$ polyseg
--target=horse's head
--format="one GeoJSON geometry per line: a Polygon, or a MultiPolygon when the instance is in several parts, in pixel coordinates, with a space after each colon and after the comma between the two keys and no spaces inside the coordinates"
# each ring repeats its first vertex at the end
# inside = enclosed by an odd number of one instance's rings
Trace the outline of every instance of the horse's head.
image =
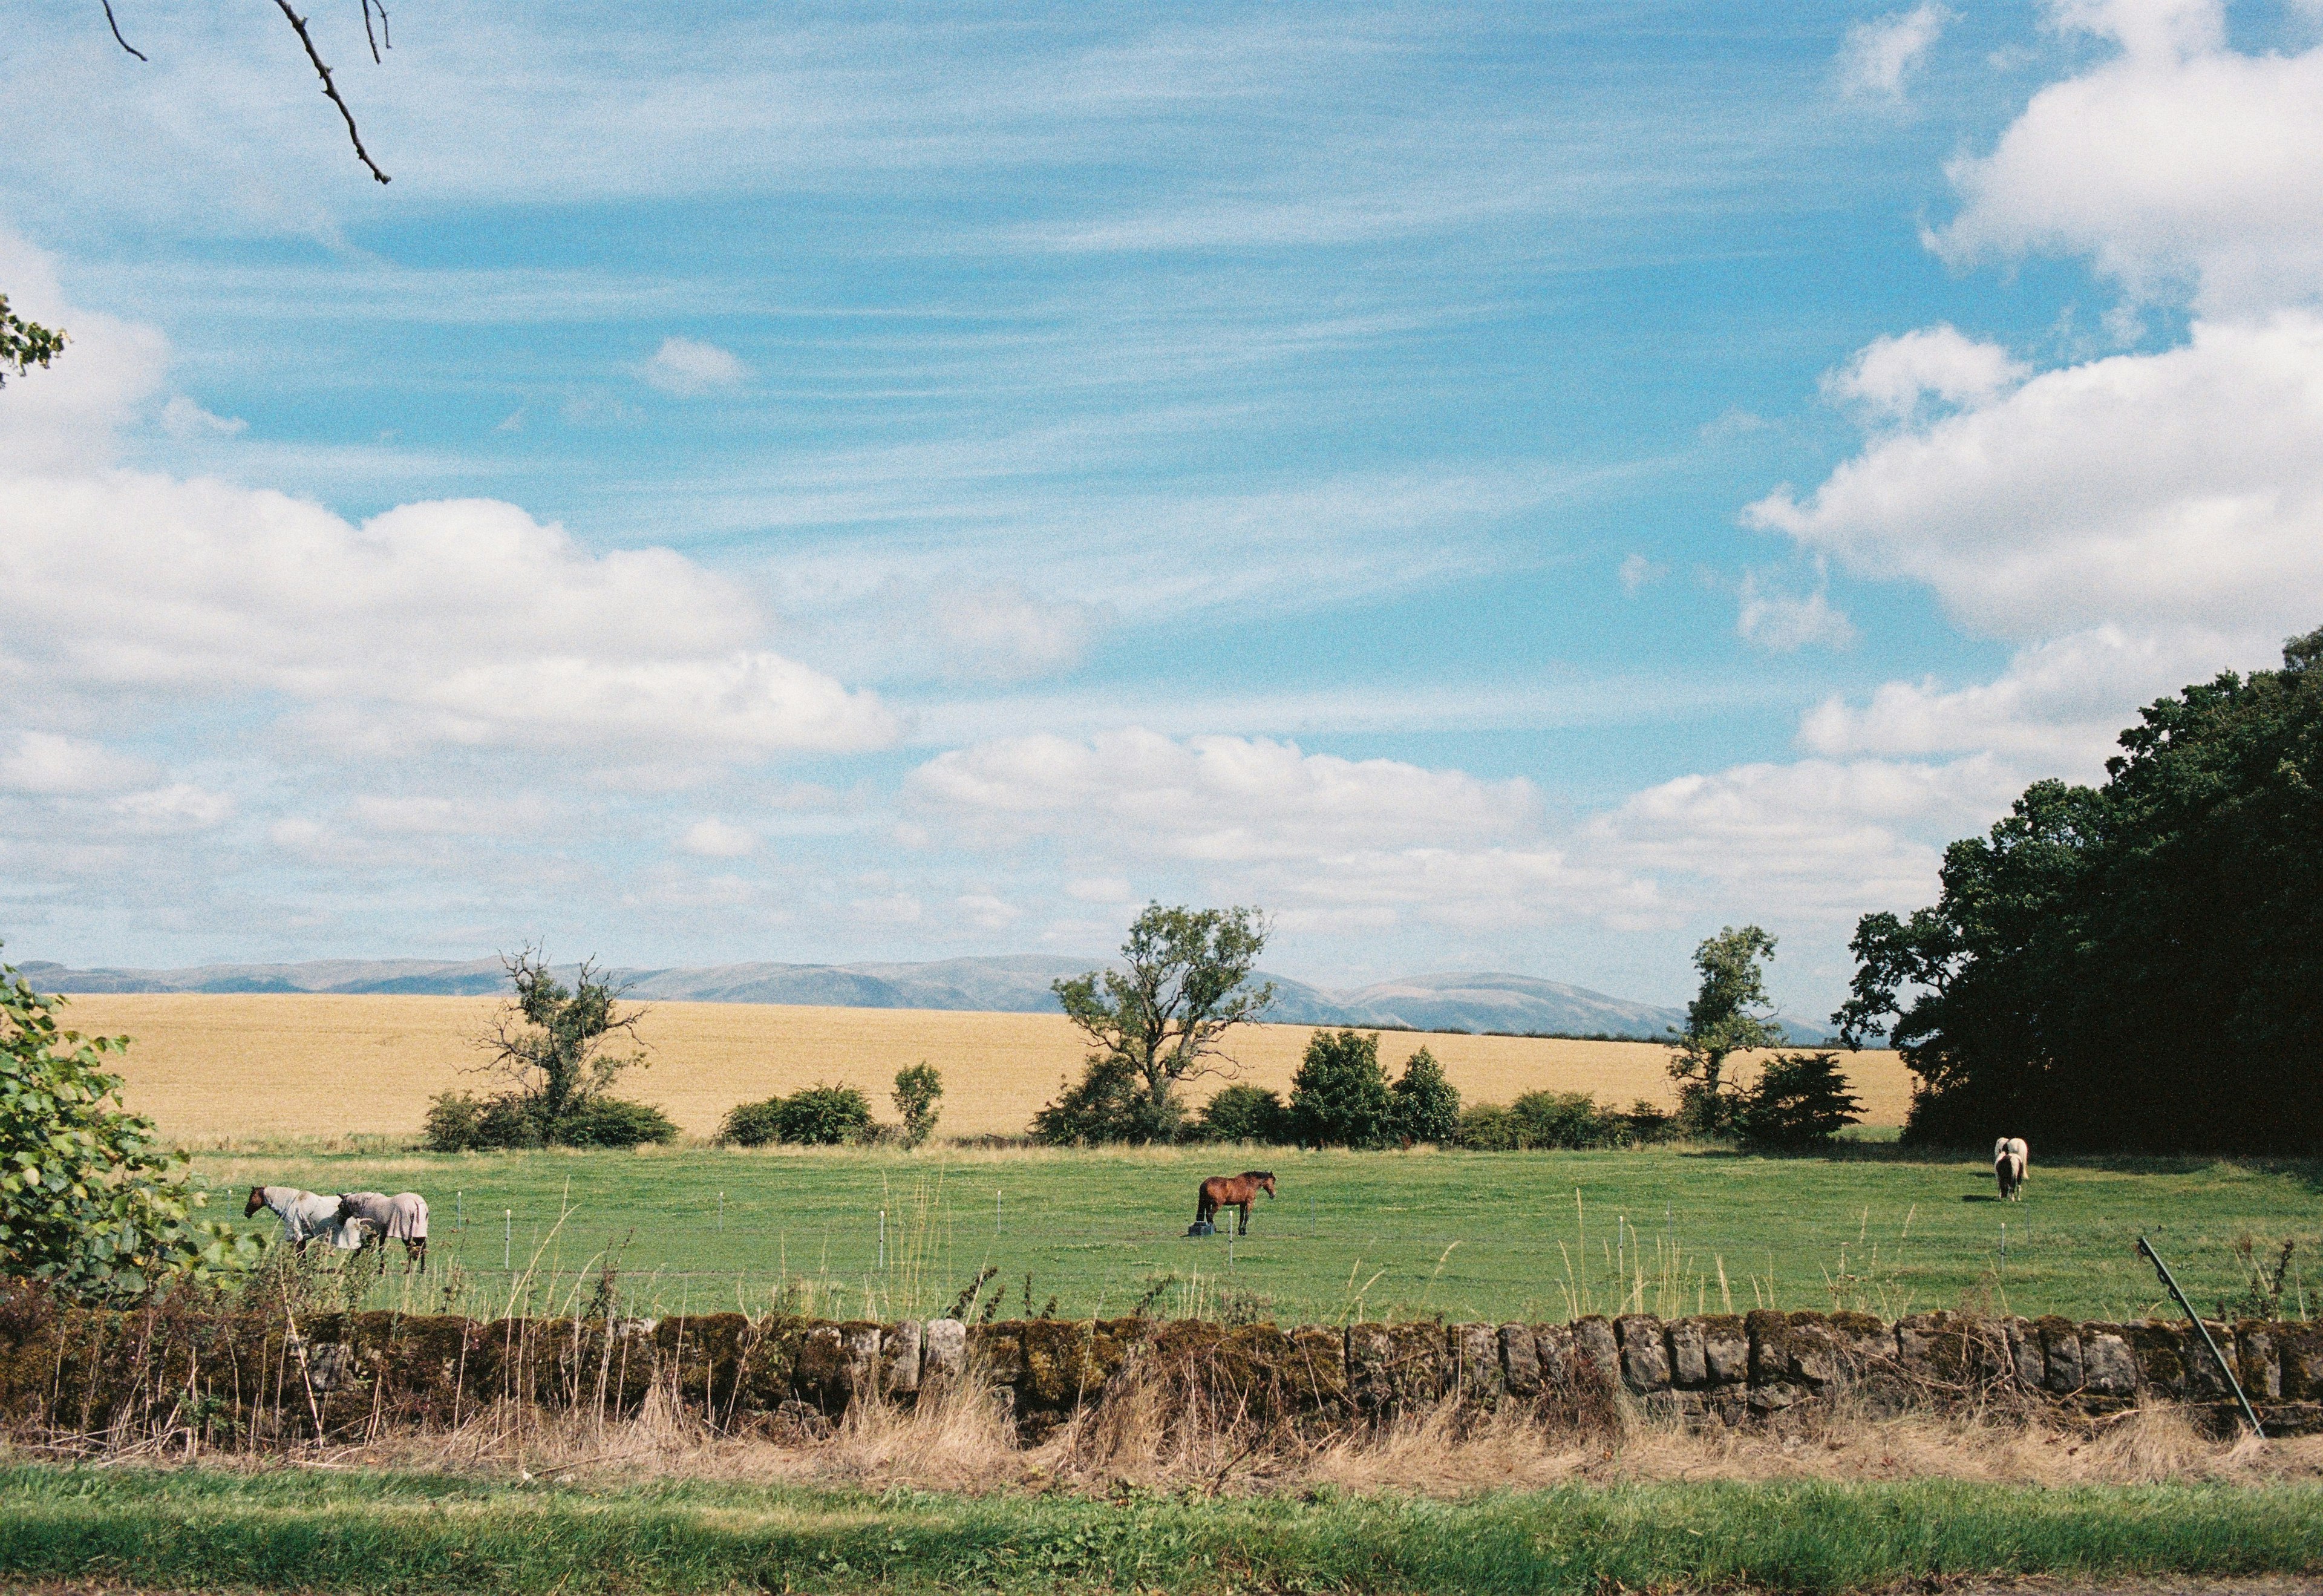
{"type": "Polygon", "coordinates": [[[244,1218],[251,1217],[266,1206],[262,1187],[253,1186],[250,1190],[244,1211],[244,1218]]]}
{"type": "Polygon", "coordinates": [[[1276,1195],[1276,1177],[1272,1171],[1255,1172],[1255,1182],[1258,1188],[1263,1190],[1271,1198],[1276,1195]]]}

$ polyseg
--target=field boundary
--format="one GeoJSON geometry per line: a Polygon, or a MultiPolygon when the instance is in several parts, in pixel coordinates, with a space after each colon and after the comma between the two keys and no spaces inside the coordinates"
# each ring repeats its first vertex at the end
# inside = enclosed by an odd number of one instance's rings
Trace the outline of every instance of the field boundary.
{"type": "MultiPolygon", "coordinates": [[[[1585,1316],[1565,1324],[1226,1325],[1198,1320],[818,1321],[774,1315],[481,1320],[389,1312],[299,1314],[288,1298],[207,1311],[173,1301],[129,1311],[66,1306],[34,1286],[0,1295],[0,1417],[19,1438],[82,1453],[285,1447],[374,1439],[394,1428],[456,1426],[498,1402],[627,1417],[660,1399],[723,1430],[827,1423],[861,1402],[912,1403],[970,1378],[992,1389],[1029,1436],[1132,1388],[1173,1382],[1218,1408],[1263,1421],[1373,1422],[1453,1401],[1483,1409],[1530,1403],[1553,1425],[1605,1424],[1626,1405],[1701,1426],[1749,1425],[1849,1397],[1893,1407],[2010,1403],[2103,1415],[2153,1403],[2185,1406],[2210,1428],[2231,1428],[2236,1409],[2217,1369],[2189,1326],[1918,1314],[1890,1323],[1865,1314],[1758,1310],[1745,1315],[1585,1316]]],[[[2323,1433],[2323,1325],[2252,1321],[2212,1329],[2272,1435],[2323,1433]]]]}

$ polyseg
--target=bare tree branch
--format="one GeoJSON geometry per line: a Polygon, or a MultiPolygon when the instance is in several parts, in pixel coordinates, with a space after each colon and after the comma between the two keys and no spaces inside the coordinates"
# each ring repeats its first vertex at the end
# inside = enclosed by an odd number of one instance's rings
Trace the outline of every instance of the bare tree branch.
{"type": "MultiPolygon", "coordinates": [[[[372,0],[363,0],[363,14],[366,30],[366,36],[376,64],[380,64],[381,60],[378,38],[373,32],[372,23],[372,0]]],[[[382,10],[382,23],[384,21],[384,14],[382,10]]]]}
{"type": "Polygon", "coordinates": [[[351,111],[336,88],[330,69],[321,58],[309,34],[306,20],[298,15],[289,0],[276,0],[276,4],[293,27],[321,79],[324,93],[341,112],[357,157],[381,184],[390,182],[390,176],[379,168],[365,150],[351,111]]]}
{"type": "Polygon", "coordinates": [[[129,45],[121,33],[109,0],[102,0],[106,14],[114,37],[124,50],[142,62],[147,62],[148,59],[142,52],[129,45]]]}

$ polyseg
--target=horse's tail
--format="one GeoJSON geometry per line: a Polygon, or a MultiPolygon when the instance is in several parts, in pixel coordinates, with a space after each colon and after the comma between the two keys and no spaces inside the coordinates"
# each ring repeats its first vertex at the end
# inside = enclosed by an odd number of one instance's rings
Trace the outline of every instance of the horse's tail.
{"type": "Polygon", "coordinates": [[[1218,1204],[1208,1185],[1205,1184],[1198,1191],[1196,1223],[1208,1222],[1217,1211],[1218,1204]]]}

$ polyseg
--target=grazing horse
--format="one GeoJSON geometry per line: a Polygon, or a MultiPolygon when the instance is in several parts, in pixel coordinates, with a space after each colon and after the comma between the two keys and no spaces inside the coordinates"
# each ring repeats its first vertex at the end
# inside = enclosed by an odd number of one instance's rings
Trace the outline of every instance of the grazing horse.
{"type": "Polygon", "coordinates": [[[426,1201],[416,1193],[405,1192],[390,1197],[376,1192],[340,1193],[336,1211],[341,1224],[358,1232],[364,1244],[395,1240],[403,1242],[407,1254],[407,1270],[424,1268],[429,1215],[426,1201]]]}
{"type": "Polygon", "coordinates": [[[1235,1177],[1212,1177],[1203,1181],[1198,1191],[1196,1224],[1210,1222],[1221,1208],[1239,1207],[1239,1234],[1248,1234],[1252,1202],[1261,1190],[1272,1198],[1276,1190],[1276,1178],[1272,1171],[1250,1170],[1235,1177]]]}
{"type": "Polygon", "coordinates": [[[358,1235],[341,1223],[339,1198],[288,1187],[252,1187],[245,1206],[245,1218],[264,1208],[275,1214],[281,1223],[283,1236],[301,1254],[309,1240],[326,1236],[335,1247],[350,1251],[361,1243],[358,1235]]]}
{"type": "Polygon", "coordinates": [[[2029,1147],[2024,1138],[2005,1137],[1996,1141],[1994,1166],[2000,1198],[2012,1202],[2019,1200],[2029,1160],[2029,1147]]]}

